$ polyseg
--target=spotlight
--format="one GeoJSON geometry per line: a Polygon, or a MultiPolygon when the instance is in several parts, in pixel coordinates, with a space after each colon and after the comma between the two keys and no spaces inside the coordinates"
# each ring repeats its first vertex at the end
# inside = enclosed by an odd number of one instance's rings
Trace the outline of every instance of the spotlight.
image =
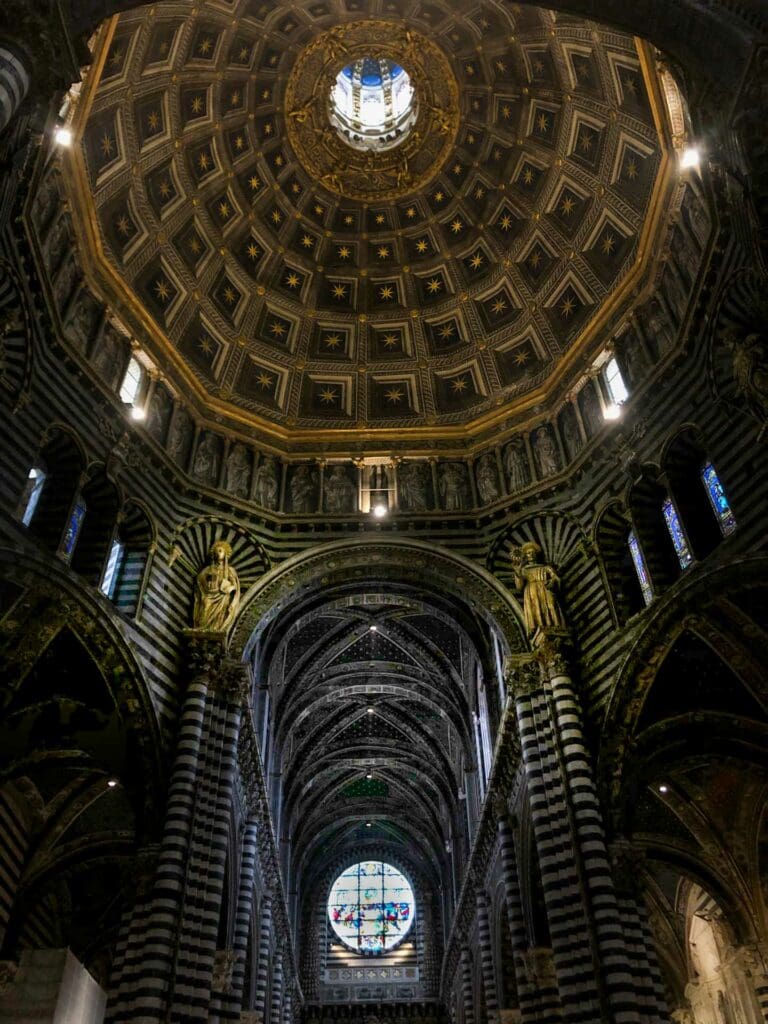
{"type": "Polygon", "coordinates": [[[72,142],[72,132],[70,128],[60,125],[54,131],[54,141],[59,145],[65,147],[71,146],[72,142]]]}
{"type": "Polygon", "coordinates": [[[131,409],[131,418],[136,421],[141,421],[145,419],[146,415],[144,408],[135,404],[131,409]]]}
{"type": "Polygon", "coordinates": [[[368,707],[367,709],[367,713],[369,714],[373,714],[374,712],[374,708],[372,707],[368,707]]]}
{"type": "Polygon", "coordinates": [[[372,632],[376,632],[378,631],[378,627],[376,625],[372,625],[369,627],[369,631],[372,632]]]}
{"type": "Polygon", "coordinates": [[[365,823],[366,825],[366,827],[372,827],[372,822],[369,821],[365,823]]]}
{"type": "Polygon", "coordinates": [[[365,777],[369,780],[373,778],[372,772],[367,772],[365,777]]]}
{"type": "Polygon", "coordinates": [[[118,781],[114,778],[111,778],[107,780],[107,786],[110,788],[114,788],[118,785],[118,781]]]}
{"type": "Polygon", "coordinates": [[[378,518],[382,518],[386,516],[388,510],[386,506],[382,504],[376,504],[372,510],[374,517],[378,518]]]}
{"type": "Polygon", "coordinates": [[[611,403],[604,408],[603,415],[604,420],[611,421],[619,419],[621,415],[621,406],[615,403],[611,403]]]}
{"type": "Polygon", "coordinates": [[[681,169],[698,168],[700,163],[700,152],[697,146],[687,146],[682,152],[680,158],[680,165],[681,169]]]}
{"type": "Polygon", "coordinates": [[[668,786],[665,784],[660,784],[658,788],[660,793],[664,794],[668,792],[668,786]]]}

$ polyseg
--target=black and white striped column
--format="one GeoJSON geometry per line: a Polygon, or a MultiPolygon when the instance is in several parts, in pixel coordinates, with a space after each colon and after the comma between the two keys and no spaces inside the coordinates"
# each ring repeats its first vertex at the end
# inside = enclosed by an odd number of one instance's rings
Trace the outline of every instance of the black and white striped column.
{"type": "Polygon", "coordinates": [[[463,1024],[474,1024],[475,1019],[473,987],[472,964],[471,956],[468,948],[464,947],[461,952],[461,988],[463,1012],[463,1024]]]}
{"type": "Polygon", "coordinates": [[[224,884],[237,759],[237,753],[246,669],[225,659],[221,641],[192,640],[190,677],[182,712],[176,759],[172,773],[165,824],[149,914],[138,917],[127,944],[134,954],[124,958],[124,967],[108,1018],[114,1024],[125,1021],[160,1022],[175,1024],[208,1021],[220,916],[224,911],[224,884]]]}
{"type": "Polygon", "coordinates": [[[268,984],[268,977],[272,927],[272,898],[265,893],[261,900],[256,982],[254,998],[254,1010],[261,1015],[261,1020],[265,1019],[268,984]]]}
{"type": "Polygon", "coordinates": [[[531,810],[531,815],[560,998],[562,1020],[571,1024],[590,1024],[603,1019],[599,986],[599,971],[593,949],[592,934],[585,905],[565,789],[541,667],[535,660],[517,667],[510,681],[510,688],[514,691],[517,722],[531,810]]]}
{"type": "Polygon", "coordinates": [[[27,58],[23,57],[20,52],[6,43],[0,42],[0,133],[4,130],[10,123],[29,90],[30,84],[30,76],[26,66],[27,58]]]}
{"type": "Polygon", "coordinates": [[[486,1012],[489,1022],[497,1021],[498,1016],[498,999],[488,911],[487,899],[484,893],[478,893],[476,897],[476,910],[483,985],[486,1012]]]}
{"type": "Polygon", "coordinates": [[[497,822],[508,925],[511,941],[517,993],[522,1024],[532,1024],[545,1021],[549,1024],[560,1020],[559,992],[556,986],[544,987],[532,984],[529,978],[526,955],[530,944],[525,928],[513,831],[504,806],[497,809],[497,822]]]}
{"type": "MultiPolygon", "coordinates": [[[[219,998],[218,1021],[240,1021],[247,964],[248,943],[251,926],[254,895],[255,874],[257,859],[258,825],[254,822],[247,822],[243,834],[240,861],[238,894],[232,948],[234,956],[234,963],[229,990],[219,998]]],[[[214,1024],[214,1014],[210,1019],[210,1024],[214,1024]]]]}
{"type": "Polygon", "coordinates": [[[273,955],[272,964],[270,1008],[269,1024],[281,1024],[281,1017],[283,1001],[283,988],[284,984],[283,971],[283,953],[278,949],[273,955]]]}

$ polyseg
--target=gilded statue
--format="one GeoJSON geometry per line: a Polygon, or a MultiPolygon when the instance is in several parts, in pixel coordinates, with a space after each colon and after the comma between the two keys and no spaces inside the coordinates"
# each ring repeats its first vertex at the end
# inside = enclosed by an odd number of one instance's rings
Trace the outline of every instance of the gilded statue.
{"type": "Polygon", "coordinates": [[[227,541],[217,540],[212,545],[209,552],[210,563],[197,575],[193,616],[193,623],[196,630],[219,633],[225,632],[231,624],[238,610],[240,601],[240,584],[237,572],[228,564],[233,550],[227,541]]]}
{"type": "Polygon", "coordinates": [[[527,632],[531,636],[540,630],[550,630],[561,631],[567,628],[557,595],[560,580],[553,567],[541,560],[542,549],[536,541],[530,541],[511,550],[511,557],[517,590],[523,590],[523,615],[527,632]]]}

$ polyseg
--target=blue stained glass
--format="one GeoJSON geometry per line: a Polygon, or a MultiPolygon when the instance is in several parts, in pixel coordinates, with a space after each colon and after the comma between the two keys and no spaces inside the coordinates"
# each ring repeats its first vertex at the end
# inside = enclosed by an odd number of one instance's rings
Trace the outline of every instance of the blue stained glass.
{"type": "Polygon", "coordinates": [[[344,944],[357,952],[380,953],[391,949],[403,940],[411,928],[415,913],[413,892],[410,883],[399,870],[385,863],[374,861],[355,864],[345,870],[333,884],[328,901],[328,914],[333,931],[344,944]]]}
{"type": "Polygon", "coordinates": [[[82,525],[86,510],[85,503],[78,501],[72,510],[64,538],[62,550],[65,557],[69,559],[73,553],[82,525]]]}
{"type": "Polygon", "coordinates": [[[671,539],[676,552],[681,569],[685,570],[692,564],[693,558],[679,518],[677,510],[671,498],[667,498],[663,503],[662,510],[671,539]]]}
{"type": "Polygon", "coordinates": [[[722,533],[726,536],[732,533],[736,527],[736,521],[718,475],[712,463],[706,463],[703,467],[701,473],[702,479],[720,527],[722,533]]]}
{"type": "Polygon", "coordinates": [[[653,590],[644,557],[635,533],[633,531],[629,533],[628,541],[628,545],[644,601],[646,606],[650,605],[653,599],[653,590]]]}

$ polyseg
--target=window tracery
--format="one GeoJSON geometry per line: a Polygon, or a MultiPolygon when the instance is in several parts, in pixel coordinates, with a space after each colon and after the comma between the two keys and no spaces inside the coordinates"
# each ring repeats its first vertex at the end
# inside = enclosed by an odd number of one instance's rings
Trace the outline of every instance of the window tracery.
{"type": "Polygon", "coordinates": [[[380,861],[364,861],[350,866],[338,876],[331,889],[328,901],[328,915],[334,933],[348,947],[358,952],[379,954],[391,950],[403,940],[412,927],[415,915],[414,895],[410,883],[398,869],[380,861]]]}

